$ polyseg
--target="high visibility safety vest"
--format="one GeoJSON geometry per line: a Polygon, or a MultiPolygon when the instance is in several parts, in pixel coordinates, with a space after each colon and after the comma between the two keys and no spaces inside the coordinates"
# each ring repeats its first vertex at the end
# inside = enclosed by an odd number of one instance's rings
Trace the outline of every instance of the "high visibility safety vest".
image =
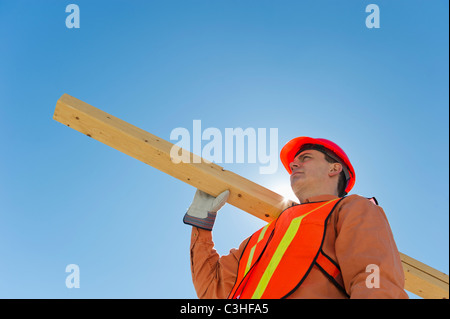
{"type": "Polygon", "coordinates": [[[308,275],[315,264],[345,295],[339,265],[325,254],[322,249],[328,219],[342,198],[337,198],[329,201],[307,203],[293,206],[283,211],[277,219],[271,222],[252,235],[244,249],[239,262],[238,271],[236,282],[230,293],[228,298],[235,299],[273,299],[286,298],[300,286],[308,275]]]}

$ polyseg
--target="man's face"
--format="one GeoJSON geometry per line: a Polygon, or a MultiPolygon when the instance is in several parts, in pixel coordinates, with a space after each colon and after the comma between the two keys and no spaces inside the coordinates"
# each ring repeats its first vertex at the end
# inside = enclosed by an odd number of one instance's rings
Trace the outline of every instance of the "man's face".
{"type": "Polygon", "coordinates": [[[328,185],[329,179],[330,163],[327,162],[323,153],[315,150],[305,150],[298,154],[290,165],[292,172],[290,176],[291,185],[292,189],[295,194],[302,193],[314,191],[322,189],[324,185],[328,185]]]}

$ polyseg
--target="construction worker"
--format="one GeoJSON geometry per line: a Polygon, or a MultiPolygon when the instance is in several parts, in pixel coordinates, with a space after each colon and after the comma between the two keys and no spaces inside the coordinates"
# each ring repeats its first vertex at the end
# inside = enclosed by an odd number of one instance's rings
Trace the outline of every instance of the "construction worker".
{"type": "Polygon", "coordinates": [[[265,298],[269,299],[292,298],[409,298],[404,289],[404,275],[399,253],[383,209],[377,205],[376,200],[354,195],[346,196],[355,184],[355,171],[345,152],[336,144],[326,139],[305,137],[298,137],[288,142],[281,151],[279,158],[290,175],[291,187],[301,203],[286,209],[274,220],[242,242],[238,249],[232,249],[228,255],[221,256],[215,251],[211,233],[218,210],[226,203],[229,194],[226,190],[216,198],[198,190],[183,220],[187,224],[194,226],[192,230],[190,251],[193,282],[199,298],[265,298]]]}

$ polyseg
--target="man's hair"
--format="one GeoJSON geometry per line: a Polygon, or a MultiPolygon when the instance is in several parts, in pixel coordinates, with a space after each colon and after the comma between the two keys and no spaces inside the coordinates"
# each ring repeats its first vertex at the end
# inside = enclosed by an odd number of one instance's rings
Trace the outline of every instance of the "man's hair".
{"type": "MultiPolygon", "coordinates": [[[[338,186],[337,184],[338,195],[340,198],[348,194],[345,191],[346,185],[347,183],[344,171],[341,171],[340,176],[339,174],[338,186]]],[[[328,163],[340,163],[325,153],[324,154],[326,159],[328,163]]]]}

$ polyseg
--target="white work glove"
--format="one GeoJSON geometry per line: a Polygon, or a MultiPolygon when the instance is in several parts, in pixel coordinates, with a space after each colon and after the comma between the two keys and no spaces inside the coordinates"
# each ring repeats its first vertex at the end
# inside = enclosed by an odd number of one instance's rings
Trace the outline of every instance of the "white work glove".
{"type": "Polygon", "coordinates": [[[215,222],[216,214],[219,209],[224,206],[229,196],[229,191],[227,190],[223,192],[216,197],[214,197],[204,192],[197,189],[193,201],[183,219],[184,223],[200,228],[211,231],[215,222]]]}

